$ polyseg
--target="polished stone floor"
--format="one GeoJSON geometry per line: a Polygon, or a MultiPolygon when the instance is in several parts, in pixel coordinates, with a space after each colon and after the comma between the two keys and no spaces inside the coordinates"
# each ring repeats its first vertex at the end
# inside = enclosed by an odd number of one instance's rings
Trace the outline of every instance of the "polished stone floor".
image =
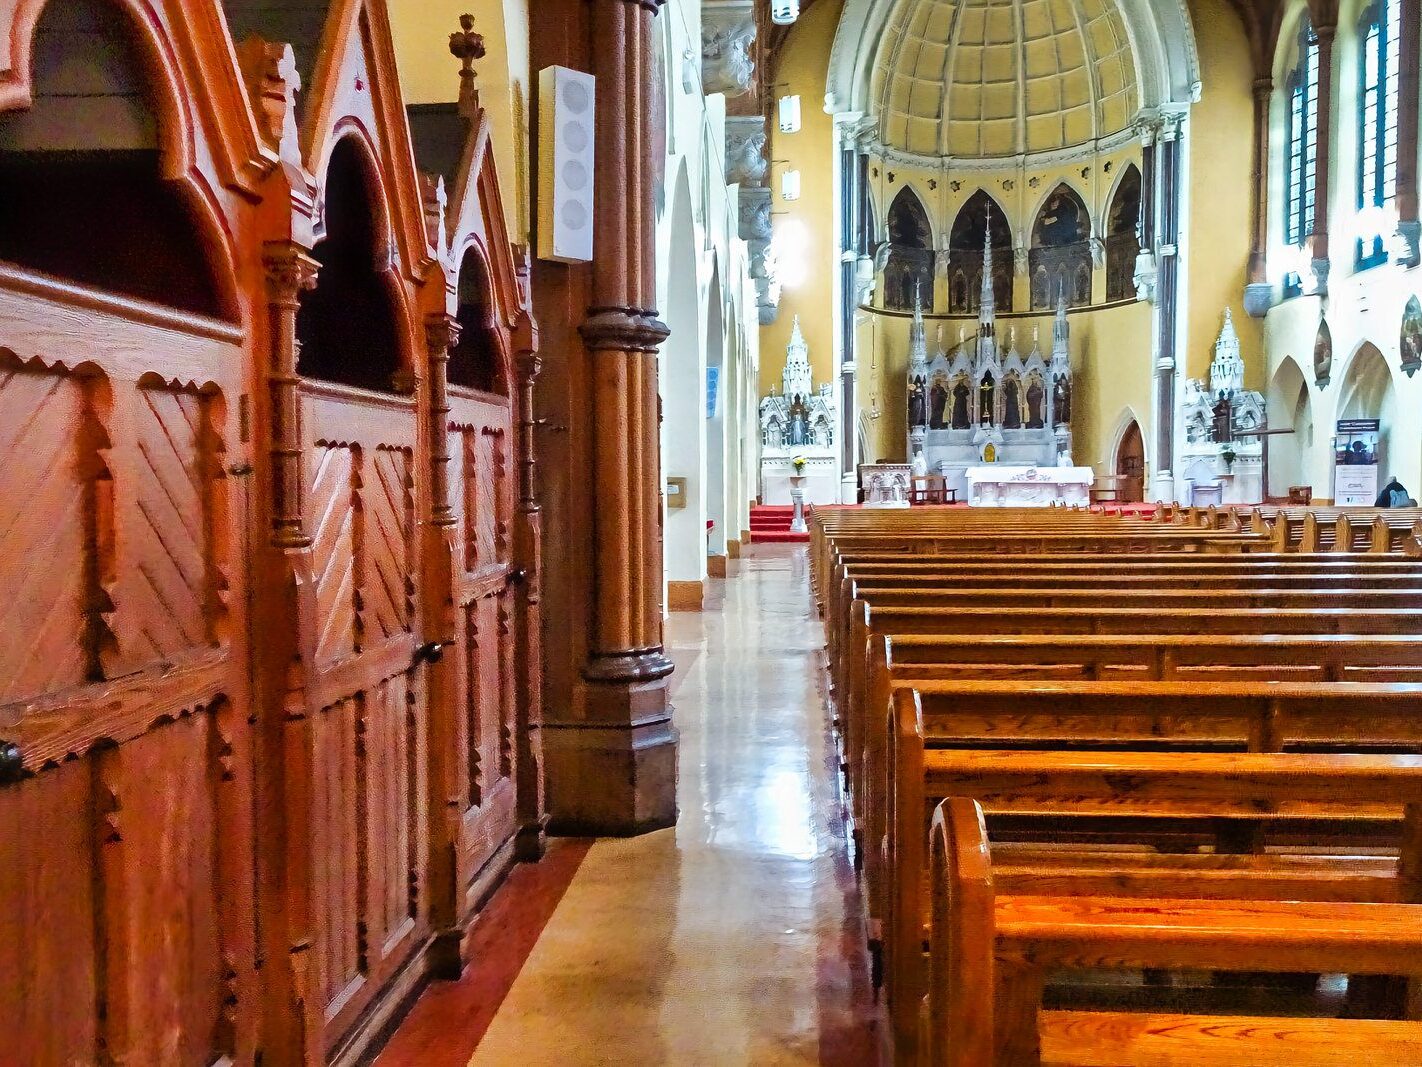
{"type": "Polygon", "coordinates": [[[508,930],[546,921],[491,1020],[463,1021],[493,1009],[488,1005],[413,1013],[381,1062],[449,1063],[435,1051],[445,1043],[459,1049],[461,1026],[480,1028],[473,1065],[684,1065],[793,1064],[873,1065],[879,1061],[880,1025],[870,997],[854,883],[847,856],[818,676],[821,631],[809,607],[804,546],[756,546],[726,580],[712,580],[704,612],[673,615],[666,640],[678,667],[672,693],[681,736],[678,826],[631,840],[600,840],[575,857],[566,843],[550,857],[571,871],[543,914],[508,920],[508,930]]]}

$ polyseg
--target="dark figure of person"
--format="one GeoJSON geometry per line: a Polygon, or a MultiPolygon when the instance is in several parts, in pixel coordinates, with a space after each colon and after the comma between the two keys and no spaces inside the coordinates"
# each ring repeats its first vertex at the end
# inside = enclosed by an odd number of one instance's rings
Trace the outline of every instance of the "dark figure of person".
{"type": "Polygon", "coordinates": [[[934,429],[941,429],[945,428],[944,415],[948,400],[947,391],[940,382],[935,381],[930,391],[929,426],[934,429]]]}
{"type": "Polygon", "coordinates": [[[1394,475],[1383,488],[1375,501],[1375,507],[1384,508],[1415,507],[1417,503],[1394,475]]]}
{"type": "Polygon", "coordinates": [[[1229,443],[1233,441],[1232,406],[1230,399],[1222,392],[1212,409],[1213,419],[1213,438],[1216,443],[1229,443]]]}
{"type": "Polygon", "coordinates": [[[1071,421],[1070,377],[1062,377],[1055,380],[1054,387],[1054,425],[1069,425],[1071,421]]]}
{"type": "Polygon", "coordinates": [[[1005,401],[1004,428],[1021,428],[1020,382],[1014,378],[1008,378],[1004,385],[1005,401]]]}
{"type": "Polygon", "coordinates": [[[961,378],[953,390],[953,405],[951,421],[952,429],[970,429],[969,403],[970,393],[968,385],[961,378]]]}
{"type": "Polygon", "coordinates": [[[1027,429],[1037,429],[1043,427],[1043,411],[1044,391],[1041,384],[1037,379],[1033,378],[1029,383],[1026,396],[1027,400],[1028,414],[1027,429]]]}
{"type": "Polygon", "coordinates": [[[923,382],[915,379],[910,386],[909,403],[909,426],[916,427],[924,425],[925,421],[925,399],[923,382]]]}

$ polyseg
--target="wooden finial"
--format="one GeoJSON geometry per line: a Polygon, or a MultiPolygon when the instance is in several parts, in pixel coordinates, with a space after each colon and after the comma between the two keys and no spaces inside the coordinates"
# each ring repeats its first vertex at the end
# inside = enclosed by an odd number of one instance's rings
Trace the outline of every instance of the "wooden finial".
{"type": "Polygon", "coordinates": [[[461,112],[471,114],[479,108],[478,92],[476,82],[477,75],[472,66],[473,62],[485,58],[486,50],[484,36],[474,30],[474,20],[472,14],[464,13],[460,18],[461,31],[450,34],[449,43],[450,53],[461,61],[462,67],[460,74],[461,86],[459,102],[461,112]]]}

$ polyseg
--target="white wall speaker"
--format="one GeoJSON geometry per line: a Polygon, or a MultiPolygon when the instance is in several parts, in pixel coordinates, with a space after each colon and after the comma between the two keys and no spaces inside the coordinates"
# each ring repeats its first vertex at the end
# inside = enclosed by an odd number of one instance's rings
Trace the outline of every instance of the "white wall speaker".
{"type": "Polygon", "coordinates": [[[593,256],[595,89],[594,76],[560,66],[549,66],[539,73],[539,95],[538,256],[543,259],[566,263],[589,262],[593,256]]]}

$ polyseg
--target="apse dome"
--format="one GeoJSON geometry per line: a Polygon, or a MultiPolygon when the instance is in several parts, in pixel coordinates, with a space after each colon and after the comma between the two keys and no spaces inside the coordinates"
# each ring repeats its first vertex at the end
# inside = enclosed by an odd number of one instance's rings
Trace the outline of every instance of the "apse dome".
{"type": "Polygon", "coordinates": [[[1125,133],[1140,105],[1136,65],[1124,21],[1115,0],[894,0],[874,61],[870,95],[882,144],[889,150],[922,157],[948,157],[959,160],[1008,158],[1096,147],[1125,133]]]}

